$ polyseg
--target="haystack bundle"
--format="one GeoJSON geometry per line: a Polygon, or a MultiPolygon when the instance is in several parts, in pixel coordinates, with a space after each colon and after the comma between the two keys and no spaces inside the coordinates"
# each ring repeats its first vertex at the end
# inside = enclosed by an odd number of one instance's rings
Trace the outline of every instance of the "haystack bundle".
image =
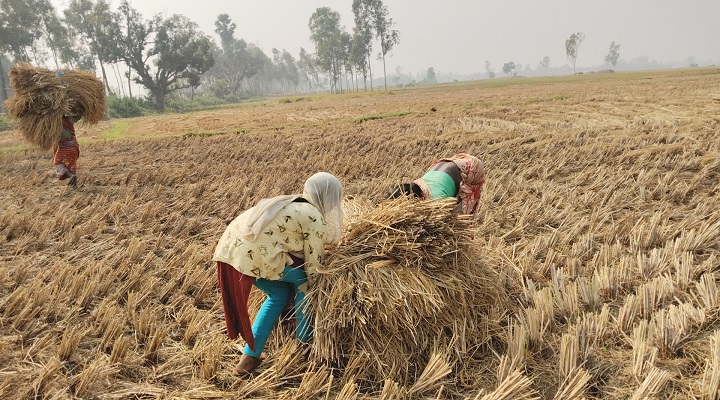
{"type": "Polygon", "coordinates": [[[58,142],[62,128],[62,115],[82,115],[84,123],[95,124],[104,119],[105,109],[104,85],[95,75],[87,71],[65,69],[58,72],[21,62],[10,69],[10,83],[15,93],[5,101],[5,107],[10,117],[16,120],[16,127],[26,140],[43,149],[50,149],[58,142]]]}
{"type": "Polygon", "coordinates": [[[386,203],[359,216],[348,228],[341,244],[328,254],[325,266],[308,296],[308,306],[315,319],[315,331],[311,357],[317,361],[340,367],[346,375],[371,384],[391,379],[404,385],[411,385],[417,381],[436,352],[446,354],[450,366],[456,366],[487,339],[487,312],[490,307],[509,301],[497,284],[497,272],[477,261],[472,238],[474,231],[467,216],[453,214],[454,199],[439,201],[415,201],[411,199],[397,199],[386,203]]]}

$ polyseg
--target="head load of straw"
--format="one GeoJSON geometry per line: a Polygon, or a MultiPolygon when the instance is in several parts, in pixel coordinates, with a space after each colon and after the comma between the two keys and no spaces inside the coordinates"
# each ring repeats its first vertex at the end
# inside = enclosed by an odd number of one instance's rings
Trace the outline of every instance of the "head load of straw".
{"type": "Polygon", "coordinates": [[[408,385],[417,381],[428,363],[435,349],[442,348],[449,356],[449,364],[457,366],[489,338],[486,327],[487,311],[491,306],[509,302],[493,269],[477,260],[473,239],[474,230],[468,217],[453,213],[454,199],[435,201],[416,201],[406,198],[389,201],[359,216],[349,225],[342,242],[328,254],[325,266],[308,296],[308,306],[314,318],[315,330],[311,358],[343,368],[345,374],[370,384],[390,379],[408,385]]]}
{"type": "Polygon", "coordinates": [[[104,118],[105,110],[105,96],[103,83],[93,74],[87,71],[65,69],[57,72],[23,63],[14,66],[10,71],[10,83],[15,93],[4,102],[9,116],[16,120],[16,127],[27,140],[43,149],[50,149],[58,142],[62,128],[62,116],[67,115],[81,115],[85,123],[96,124],[104,118]]]}

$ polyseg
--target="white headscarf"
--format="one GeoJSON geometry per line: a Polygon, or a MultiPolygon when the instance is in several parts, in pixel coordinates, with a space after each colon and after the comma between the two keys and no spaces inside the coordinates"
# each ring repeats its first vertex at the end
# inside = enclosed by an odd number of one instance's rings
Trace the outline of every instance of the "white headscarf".
{"type": "Polygon", "coordinates": [[[242,227],[240,234],[243,238],[253,242],[262,231],[277,215],[284,207],[291,203],[299,197],[298,195],[282,195],[277,197],[261,199],[257,205],[246,211],[246,220],[242,227]]]}
{"type": "Polygon", "coordinates": [[[325,219],[327,230],[326,243],[335,244],[339,242],[342,234],[342,228],[343,214],[341,205],[342,189],[342,185],[336,177],[326,172],[318,172],[306,180],[304,187],[303,197],[316,207],[317,207],[325,219]]]}

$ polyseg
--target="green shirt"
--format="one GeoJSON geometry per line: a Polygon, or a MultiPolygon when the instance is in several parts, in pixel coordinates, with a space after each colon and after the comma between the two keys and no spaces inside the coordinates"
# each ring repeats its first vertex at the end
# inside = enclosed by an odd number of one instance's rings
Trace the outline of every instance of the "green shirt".
{"type": "Polygon", "coordinates": [[[455,197],[457,194],[457,188],[454,181],[450,175],[441,171],[430,170],[420,178],[426,183],[430,191],[432,198],[438,198],[455,197]]]}

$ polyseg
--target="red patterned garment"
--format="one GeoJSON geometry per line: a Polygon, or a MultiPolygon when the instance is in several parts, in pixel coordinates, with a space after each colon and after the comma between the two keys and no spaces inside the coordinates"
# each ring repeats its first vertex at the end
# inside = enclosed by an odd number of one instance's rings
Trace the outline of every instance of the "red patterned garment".
{"type": "MultiPolygon", "coordinates": [[[[458,195],[460,202],[460,211],[464,214],[471,215],[475,213],[477,209],[485,180],[485,173],[483,163],[477,157],[464,153],[458,153],[449,158],[444,158],[436,161],[431,167],[441,162],[454,162],[460,170],[461,182],[458,195]]],[[[419,183],[416,179],[415,183],[419,183]]]]}
{"type": "Polygon", "coordinates": [[[254,338],[248,312],[248,301],[251,289],[255,280],[255,277],[244,275],[228,264],[219,261],[217,262],[218,282],[221,293],[227,330],[227,333],[230,339],[234,339],[239,335],[245,340],[251,350],[255,350],[254,338]]]}
{"type": "Polygon", "coordinates": [[[63,131],[61,134],[61,138],[55,149],[53,161],[57,168],[57,175],[60,180],[63,180],[77,174],[77,165],[80,154],[79,145],[76,138],[74,126],[72,122],[65,117],[63,117],[63,131]]]}

